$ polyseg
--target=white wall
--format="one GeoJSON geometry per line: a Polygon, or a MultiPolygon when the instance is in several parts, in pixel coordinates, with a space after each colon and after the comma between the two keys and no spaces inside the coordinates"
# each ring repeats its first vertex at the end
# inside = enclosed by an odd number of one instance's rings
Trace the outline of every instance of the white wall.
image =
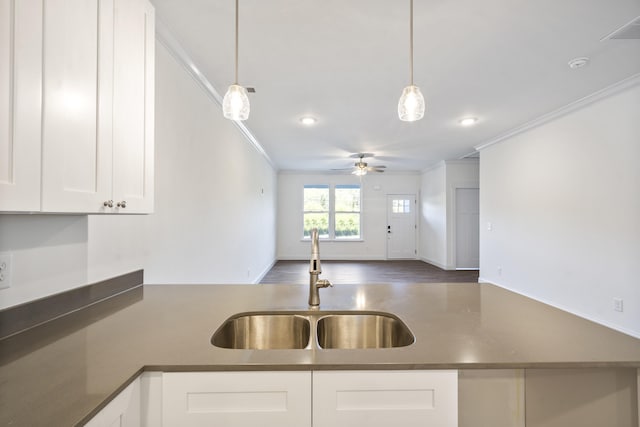
{"type": "Polygon", "coordinates": [[[0,252],[11,252],[13,256],[13,287],[0,290],[0,309],[139,269],[145,268],[145,283],[249,283],[257,280],[275,261],[275,244],[276,174],[269,164],[241,135],[232,122],[223,119],[220,110],[168,53],[164,47],[158,44],[156,58],[156,96],[155,213],[151,215],[129,216],[33,215],[0,215],[0,252]]]}
{"type": "Polygon", "coordinates": [[[0,290],[0,309],[8,307],[82,285],[87,283],[88,271],[87,251],[88,247],[88,216],[34,215],[0,215],[0,252],[10,252],[12,256],[12,287],[0,290]]]}
{"type": "Polygon", "coordinates": [[[438,267],[451,270],[456,266],[455,254],[456,244],[455,235],[456,213],[456,188],[479,188],[479,163],[477,159],[443,161],[422,173],[421,180],[421,194],[420,203],[421,207],[420,228],[420,247],[419,254],[421,259],[438,267]]]}
{"type": "Polygon", "coordinates": [[[156,120],[156,167],[159,172],[156,178],[156,212],[148,218],[149,237],[149,252],[145,269],[145,282],[152,283],[249,283],[255,280],[275,262],[276,222],[276,173],[263,156],[246,141],[232,122],[223,118],[221,111],[160,45],[157,53],[158,73],[156,120]]]}
{"type": "Polygon", "coordinates": [[[420,220],[420,225],[419,254],[421,259],[429,263],[443,268],[447,268],[447,205],[446,182],[446,167],[444,162],[440,162],[439,164],[423,173],[421,177],[420,220]]]}
{"type": "MultiPolygon", "coordinates": [[[[362,241],[341,241],[337,242],[323,241],[320,249],[322,259],[343,260],[377,260],[386,259],[386,231],[387,221],[386,198],[387,194],[419,194],[419,175],[410,173],[402,174],[386,173],[382,174],[368,174],[362,178],[362,241]]],[[[303,185],[308,184],[351,184],[360,183],[360,179],[352,175],[281,172],[278,176],[278,207],[277,212],[278,222],[277,255],[278,259],[308,259],[311,250],[309,241],[302,241],[303,213],[303,185]]]]}
{"type": "Polygon", "coordinates": [[[640,85],[600,100],[562,117],[485,149],[481,150],[481,280],[491,282],[633,335],[640,337],[640,288],[638,278],[640,260],[640,85]],[[623,298],[624,313],[613,311],[613,298],[623,298]],[[486,230],[489,222],[493,230],[486,230]]]}

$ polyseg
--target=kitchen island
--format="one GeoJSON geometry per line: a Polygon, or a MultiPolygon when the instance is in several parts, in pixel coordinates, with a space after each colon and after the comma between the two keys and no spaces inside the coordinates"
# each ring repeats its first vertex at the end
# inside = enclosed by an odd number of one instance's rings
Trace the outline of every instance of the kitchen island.
{"type": "Polygon", "coordinates": [[[640,340],[489,284],[434,284],[390,285],[384,284],[336,285],[323,291],[320,310],[368,310],[392,313],[404,321],[417,339],[412,345],[392,349],[326,350],[316,348],[288,350],[234,350],[215,347],[211,343],[212,334],[231,315],[251,311],[307,310],[308,287],[297,285],[186,285],[138,287],[69,315],[0,341],[0,425],[72,425],[86,421],[143,371],[180,372],[219,371],[419,370],[533,369],[552,368],[640,368],[640,340]]]}

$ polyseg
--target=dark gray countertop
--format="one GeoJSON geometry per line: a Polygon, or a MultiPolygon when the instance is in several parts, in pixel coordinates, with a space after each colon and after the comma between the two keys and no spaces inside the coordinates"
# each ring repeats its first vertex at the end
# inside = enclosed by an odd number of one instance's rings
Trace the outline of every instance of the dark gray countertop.
{"type": "Polygon", "coordinates": [[[0,425],[73,425],[93,413],[143,370],[182,371],[249,370],[392,369],[452,369],[574,367],[640,367],[640,340],[634,338],[489,284],[458,284],[375,285],[341,285],[321,290],[322,310],[369,310],[389,312],[401,318],[416,336],[416,342],[408,347],[377,350],[232,350],[217,348],[210,344],[211,335],[228,317],[239,312],[269,310],[307,310],[308,287],[299,285],[219,285],[147,286],[130,291],[106,301],[0,342],[0,425]]]}

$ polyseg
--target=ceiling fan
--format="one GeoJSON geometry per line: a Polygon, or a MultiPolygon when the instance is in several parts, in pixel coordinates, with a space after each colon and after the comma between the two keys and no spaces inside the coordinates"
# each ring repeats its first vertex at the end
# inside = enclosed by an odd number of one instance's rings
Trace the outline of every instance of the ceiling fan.
{"type": "Polygon", "coordinates": [[[360,176],[366,175],[369,172],[377,172],[382,173],[387,166],[381,165],[370,165],[364,161],[364,158],[369,157],[373,157],[373,153],[358,153],[349,157],[355,158],[359,158],[352,168],[332,169],[333,170],[352,170],[352,174],[360,176]]]}

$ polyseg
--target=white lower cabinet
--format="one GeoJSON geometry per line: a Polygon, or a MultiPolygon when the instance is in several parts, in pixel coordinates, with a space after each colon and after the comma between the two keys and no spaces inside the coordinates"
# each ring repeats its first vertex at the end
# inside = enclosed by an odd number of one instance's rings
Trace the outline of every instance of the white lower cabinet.
{"type": "Polygon", "coordinates": [[[298,427],[311,426],[311,372],[208,372],[164,373],[163,378],[163,401],[162,410],[164,427],[194,427],[198,426],[251,427],[261,426],[298,427]]]}
{"type": "Polygon", "coordinates": [[[454,427],[458,425],[458,374],[456,370],[430,371],[419,370],[401,371],[323,371],[179,372],[173,373],[145,372],[118,395],[86,425],[92,427],[204,427],[216,426],[233,427],[376,427],[380,426],[425,427],[454,427]]]}
{"type": "Polygon", "coordinates": [[[136,427],[141,426],[141,392],[140,387],[141,379],[139,376],[121,392],[85,425],[87,427],[136,427]]]}
{"type": "Polygon", "coordinates": [[[414,427],[420,426],[429,427],[453,427],[458,425],[458,414],[457,371],[412,371],[314,371],[313,376],[313,427],[334,427],[338,426],[361,427],[393,426],[414,427]]]}

